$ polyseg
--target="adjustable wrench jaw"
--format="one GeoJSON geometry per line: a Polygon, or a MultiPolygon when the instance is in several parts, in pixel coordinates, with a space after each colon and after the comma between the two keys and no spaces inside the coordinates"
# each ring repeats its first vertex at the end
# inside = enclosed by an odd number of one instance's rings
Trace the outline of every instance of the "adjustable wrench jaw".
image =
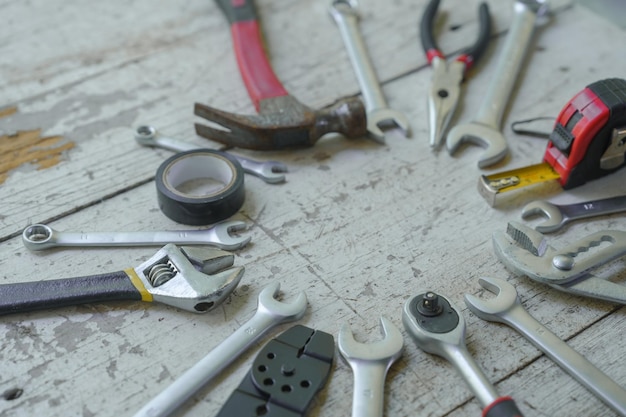
{"type": "Polygon", "coordinates": [[[235,259],[231,253],[220,250],[207,248],[178,247],[173,244],[168,244],[161,249],[152,257],[145,262],[133,269],[135,275],[141,282],[147,294],[140,290],[143,299],[147,301],[155,301],[188,311],[199,313],[211,311],[222,303],[234,290],[243,276],[245,269],[241,267],[231,268],[235,259]]]}

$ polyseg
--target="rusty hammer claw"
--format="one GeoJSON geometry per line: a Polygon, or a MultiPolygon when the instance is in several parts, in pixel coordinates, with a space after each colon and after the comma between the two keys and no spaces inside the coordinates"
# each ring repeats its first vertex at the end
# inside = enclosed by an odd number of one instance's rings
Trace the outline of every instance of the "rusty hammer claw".
{"type": "Polygon", "coordinates": [[[259,115],[241,115],[223,111],[199,103],[195,103],[194,114],[218,125],[225,129],[215,128],[199,124],[194,125],[198,135],[231,146],[259,150],[269,150],[313,146],[325,133],[340,133],[349,138],[361,137],[367,135],[367,118],[364,105],[359,98],[348,98],[342,99],[320,110],[314,110],[304,105],[288,93],[276,76],[264,52],[256,9],[252,0],[216,0],[229,21],[238,65],[245,85],[259,115]]]}

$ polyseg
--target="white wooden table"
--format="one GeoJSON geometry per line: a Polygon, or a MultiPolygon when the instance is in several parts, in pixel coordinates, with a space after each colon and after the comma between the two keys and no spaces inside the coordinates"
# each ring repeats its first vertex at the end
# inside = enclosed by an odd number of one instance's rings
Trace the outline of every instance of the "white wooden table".
{"type": "MultiPolygon", "coordinates": [[[[256,159],[277,159],[289,165],[288,182],[272,186],[252,177],[246,177],[246,202],[233,218],[247,222],[253,243],[236,253],[236,264],[247,268],[243,280],[228,301],[210,314],[196,315],[162,305],[133,302],[88,305],[0,317],[0,416],[131,416],[254,314],[258,292],[270,282],[281,282],[285,300],[306,290],[310,306],[301,324],[336,335],[342,322],[349,323],[359,341],[370,342],[380,339],[378,317],[384,315],[400,328],[402,303],[420,290],[430,289],[445,295],[460,307],[467,322],[467,348],[502,395],[512,395],[526,416],[613,416],[613,412],[510,328],[482,321],[465,309],[463,294],[479,292],[479,276],[501,277],[515,285],[527,310],[621,385],[626,386],[624,358],[626,310],[618,305],[559,292],[507,271],[492,253],[491,234],[519,217],[522,204],[540,197],[560,204],[624,194],[626,170],[565,193],[555,183],[522,192],[491,209],[475,190],[479,175],[540,162],[545,145],[541,140],[512,134],[511,121],[545,115],[556,116],[564,104],[586,85],[603,78],[624,76],[626,31],[568,0],[555,1],[553,21],[539,29],[505,118],[504,130],[511,149],[511,156],[488,172],[475,166],[481,147],[467,147],[454,156],[430,151],[427,137],[426,94],[431,75],[419,42],[418,23],[426,1],[361,1],[361,28],[390,106],[408,114],[413,134],[408,140],[392,130],[384,147],[366,139],[350,140],[331,135],[310,148],[294,151],[240,152],[256,159]]],[[[132,138],[135,126],[151,123],[165,134],[216,149],[220,145],[194,135],[194,101],[246,115],[254,112],[237,70],[227,23],[213,1],[161,2],[96,2],[64,1],[3,2],[0,36],[0,183],[0,284],[98,274],[138,265],[156,252],[155,248],[62,249],[31,253],[22,246],[21,231],[31,223],[48,223],[57,229],[78,231],[192,229],[169,220],[158,208],[153,178],[158,165],[172,153],[139,147],[132,138]]],[[[291,94],[316,109],[343,97],[360,94],[341,39],[324,1],[257,1],[273,68],[291,94]]],[[[386,383],[386,416],[479,416],[481,407],[449,363],[418,350],[404,329],[404,356],[391,368],[386,383]]],[[[455,122],[471,121],[489,80],[511,19],[512,2],[491,0],[493,37],[486,55],[467,81],[455,122]]],[[[291,326],[283,325],[233,364],[182,409],[180,415],[203,416],[215,414],[245,374],[261,345],[291,326]]],[[[476,37],[477,1],[442,1],[437,38],[444,52],[454,53],[476,37]]],[[[315,416],[350,415],[353,372],[338,358],[331,378],[308,412],[315,416]]],[[[551,237],[555,247],[604,228],[626,230],[623,213],[573,224],[551,237]]],[[[623,259],[609,271],[624,281],[623,259]]]]}

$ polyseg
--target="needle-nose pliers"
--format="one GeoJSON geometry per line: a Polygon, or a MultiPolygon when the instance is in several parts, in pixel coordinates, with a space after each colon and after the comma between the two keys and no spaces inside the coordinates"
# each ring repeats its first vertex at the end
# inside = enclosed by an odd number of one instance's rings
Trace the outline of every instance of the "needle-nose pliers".
{"type": "Polygon", "coordinates": [[[487,4],[482,2],[479,8],[479,33],[476,42],[470,47],[464,50],[451,62],[447,62],[444,55],[437,47],[433,34],[433,22],[439,6],[440,0],[431,0],[424,11],[421,19],[420,28],[421,42],[428,61],[434,71],[430,87],[428,99],[428,109],[430,133],[430,146],[437,149],[442,141],[443,135],[449,123],[458,103],[460,95],[460,85],[470,67],[480,58],[487,46],[491,30],[491,20],[487,4]]]}

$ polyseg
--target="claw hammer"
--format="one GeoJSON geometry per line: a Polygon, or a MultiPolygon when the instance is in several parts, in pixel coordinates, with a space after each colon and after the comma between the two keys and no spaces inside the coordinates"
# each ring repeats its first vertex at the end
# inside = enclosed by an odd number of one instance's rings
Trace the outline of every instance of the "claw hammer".
{"type": "Polygon", "coordinates": [[[288,93],[275,74],[264,51],[258,16],[253,0],[215,0],[229,21],[235,53],[242,79],[259,115],[241,115],[227,112],[198,103],[195,104],[194,114],[228,129],[217,129],[201,124],[195,125],[197,135],[228,145],[243,148],[261,150],[271,150],[312,146],[326,133],[339,133],[349,138],[364,137],[367,133],[367,118],[363,103],[357,98],[344,98],[325,108],[314,110],[304,105],[288,93]]]}

